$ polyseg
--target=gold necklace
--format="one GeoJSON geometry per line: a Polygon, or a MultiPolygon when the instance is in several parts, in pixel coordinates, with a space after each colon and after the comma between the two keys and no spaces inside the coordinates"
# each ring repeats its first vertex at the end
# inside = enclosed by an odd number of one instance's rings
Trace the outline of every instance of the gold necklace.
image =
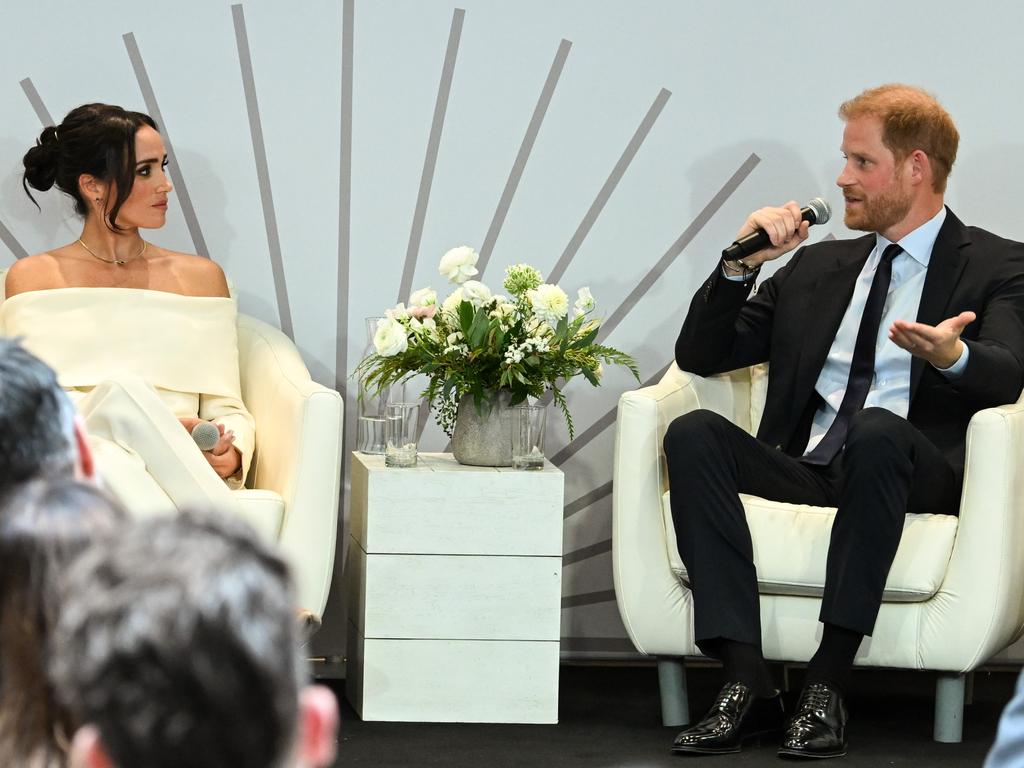
{"type": "MultiPolygon", "coordinates": [[[[83,248],[95,258],[105,263],[111,264],[115,264],[119,266],[126,264],[126,260],[116,258],[112,259],[105,258],[99,255],[86,245],[80,237],[78,241],[83,247],[83,248]]],[[[148,244],[144,239],[141,250],[130,260],[135,260],[142,256],[145,252],[148,244]]]]}

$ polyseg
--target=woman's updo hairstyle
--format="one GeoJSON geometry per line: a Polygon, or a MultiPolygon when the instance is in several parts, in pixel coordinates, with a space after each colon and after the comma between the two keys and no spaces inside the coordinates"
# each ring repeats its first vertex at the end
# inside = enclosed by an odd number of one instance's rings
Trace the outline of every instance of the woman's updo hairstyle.
{"type": "Polygon", "coordinates": [[[82,217],[87,214],[89,207],[79,188],[80,174],[88,174],[116,186],[116,198],[111,206],[110,198],[104,201],[103,215],[106,226],[113,231],[121,230],[115,222],[120,209],[131,193],[135,175],[135,134],[144,124],[158,131],[155,121],[146,114],[126,110],[118,106],[95,103],[80,106],[69,112],[60,125],[44,127],[35,146],[31,147],[23,158],[24,167],[23,186],[30,199],[39,207],[28,187],[44,192],[55,185],[75,200],[75,209],[82,217]]]}

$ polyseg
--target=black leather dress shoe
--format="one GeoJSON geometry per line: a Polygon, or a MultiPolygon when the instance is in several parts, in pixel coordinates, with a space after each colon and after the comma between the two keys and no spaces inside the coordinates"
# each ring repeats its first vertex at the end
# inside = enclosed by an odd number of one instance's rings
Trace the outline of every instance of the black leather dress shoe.
{"type": "Polygon", "coordinates": [[[774,697],[756,697],[747,686],[741,683],[727,683],[721,690],[714,704],[706,716],[697,724],[679,733],[675,740],[671,752],[678,754],[722,754],[739,752],[744,742],[769,734],[777,733],[781,730],[785,717],[781,696],[776,690],[774,697]]]}
{"type": "Polygon", "coordinates": [[[780,757],[798,759],[813,759],[843,756],[847,751],[846,726],[849,717],[840,691],[826,682],[817,682],[808,685],[804,688],[795,712],[788,724],[778,753],[780,757]]]}

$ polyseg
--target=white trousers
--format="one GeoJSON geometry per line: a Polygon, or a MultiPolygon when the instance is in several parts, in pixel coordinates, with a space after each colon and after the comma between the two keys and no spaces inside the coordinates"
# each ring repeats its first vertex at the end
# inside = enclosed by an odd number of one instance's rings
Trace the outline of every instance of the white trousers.
{"type": "Polygon", "coordinates": [[[100,477],[107,489],[135,516],[172,512],[187,508],[238,513],[238,503],[232,492],[212,468],[176,416],[153,388],[139,376],[122,376],[102,382],[76,403],[84,420],[100,477]]]}

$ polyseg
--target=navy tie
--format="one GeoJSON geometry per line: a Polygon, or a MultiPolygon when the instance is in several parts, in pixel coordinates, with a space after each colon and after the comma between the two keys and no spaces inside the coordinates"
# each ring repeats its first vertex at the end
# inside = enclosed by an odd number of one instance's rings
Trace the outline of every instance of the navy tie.
{"type": "Polygon", "coordinates": [[[806,455],[802,458],[803,462],[814,465],[828,465],[844,446],[853,416],[863,408],[874,374],[875,350],[881,319],[891,280],[892,262],[903,250],[898,244],[890,244],[886,248],[878,265],[866,300],[855,344],[846,391],[834,421],[820,442],[806,455]]]}

